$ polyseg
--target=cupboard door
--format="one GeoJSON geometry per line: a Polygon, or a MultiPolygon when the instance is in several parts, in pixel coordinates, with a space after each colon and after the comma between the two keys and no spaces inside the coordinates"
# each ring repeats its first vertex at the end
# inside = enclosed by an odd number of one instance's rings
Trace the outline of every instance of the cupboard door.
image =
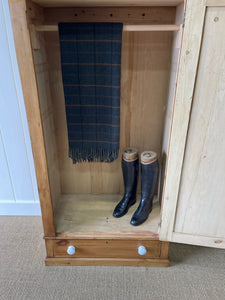
{"type": "MultiPolygon", "coordinates": [[[[197,24],[195,29],[202,33],[202,39],[195,48],[195,52],[183,48],[191,57],[192,63],[197,61],[196,70],[196,75],[193,80],[188,75],[187,65],[191,63],[181,58],[180,70],[183,66],[187,73],[180,74],[186,82],[182,87],[178,84],[175,102],[184,101],[185,96],[181,96],[179,89],[183,88],[183,92],[190,93],[185,87],[189,86],[192,91],[192,102],[184,115],[184,120],[179,125],[173,122],[172,127],[171,141],[167,163],[167,179],[164,186],[164,198],[162,216],[162,222],[160,238],[163,240],[222,248],[225,248],[225,220],[224,216],[225,208],[225,140],[224,136],[225,122],[225,36],[224,32],[225,24],[225,1],[208,0],[210,1],[200,1],[197,5],[189,1],[190,6],[193,10],[193,16],[197,16],[195,12],[199,11],[199,19],[189,20],[197,24]],[[176,127],[180,129],[181,139],[176,146],[175,140],[179,138],[179,133],[176,134],[176,127]],[[187,134],[183,133],[186,126],[187,134]],[[174,157],[179,154],[183,156],[174,157]],[[171,154],[171,150],[176,153],[171,154]]],[[[190,38],[190,43],[199,39],[194,32],[184,32],[183,45],[187,46],[186,38],[190,38]]],[[[174,116],[175,121],[177,112],[175,103],[174,116]]]]}

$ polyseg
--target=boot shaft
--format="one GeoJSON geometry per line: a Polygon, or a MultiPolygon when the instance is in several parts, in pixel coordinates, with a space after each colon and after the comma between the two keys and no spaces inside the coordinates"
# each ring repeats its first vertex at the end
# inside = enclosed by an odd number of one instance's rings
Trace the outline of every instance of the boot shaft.
{"type": "Polygon", "coordinates": [[[149,198],[153,198],[158,178],[159,168],[158,160],[157,158],[157,154],[153,152],[149,151],[147,151],[141,154],[141,193],[142,199],[149,198]],[[146,157],[145,154],[149,154],[149,157],[146,157]]]}
{"type": "Polygon", "coordinates": [[[134,205],[136,201],[136,196],[137,184],[139,165],[138,153],[137,153],[136,149],[131,148],[127,148],[123,153],[122,160],[122,168],[124,183],[124,188],[125,192],[123,197],[122,199],[117,205],[114,210],[113,215],[113,216],[117,218],[121,217],[126,214],[130,206],[134,205]]]}
{"type": "Polygon", "coordinates": [[[133,161],[127,161],[122,158],[122,168],[124,184],[124,188],[125,194],[136,194],[137,186],[138,175],[139,167],[139,161],[138,157],[133,161]]]}

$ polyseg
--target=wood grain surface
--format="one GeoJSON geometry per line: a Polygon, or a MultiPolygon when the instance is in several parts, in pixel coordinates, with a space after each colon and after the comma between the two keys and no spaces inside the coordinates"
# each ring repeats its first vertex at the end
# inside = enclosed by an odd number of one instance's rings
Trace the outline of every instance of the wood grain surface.
{"type": "Polygon", "coordinates": [[[175,94],[171,128],[166,166],[166,176],[164,182],[162,219],[160,235],[160,239],[171,241],[175,218],[182,168],[186,142],[191,108],[198,64],[198,60],[201,44],[204,21],[205,10],[204,1],[199,1],[191,0],[187,2],[185,21],[182,44],[179,63],[175,94]]]}
{"type": "Polygon", "coordinates": [[[147,240],[117,240],[103,239],[101,240],[54,240],[54,257],[63,257],[86,258],[90,257],[95,258],[139,258],[141,257],[145,259],[154,258],[160,258],[160,241],[158,240],[151,241],[147,240]],[[146,255],[141,256],[138,252],[138,247],[142,245],[145,247],[147,251],[146,255]],[[69,255],[67,252],[68,246],[75,246],[76,250],[74,255],[69,255]]]}
{"type": "Polygon", "coordinates": [[[26,110],[30,134],[36,173],[42,214],[45,235],[55,235],[55,231],[53,215],[52,201],[50,187],[46,153],[43,130],[42,119],[40,111],[39,94],[38,96],[36,77],[32,53],[30,37],[27,21],[26,8],[26,4],[25,0],[9,0],[11,19],[13,29],[15,46],[17,55],[17,59],[19,68],[26,110]]]}
{"type": "Polygon", "coordinates": [[[180,233],[217,238],[217,240],[225,238],[225,221],[224,217],[225,205],[225,200],[224,196],[225,192],[225,159],[224,154],[225,146],[224,133],[223,128],[225,128],[225,103],[224,99],[225,93],[225,62],[224,58],[225,48],[224,27],[225,29],[225,7],[209,7],[206,13],[204,29],[197,76],[196,81],[186,147],[181,179],[174,231],[180,233]]]}
{"type": "Polygon", "coordinates": [[[160,213],[160,208],[158,202],[154,203],[153,209],[147,221],[139,226],[134,226],[130,225],[130,220],[139,203],[140,196],[139,194],[137,203],[131,207],[127,214],[121,218],[114,218],[112,214],[115,207],[122,197],[121,195],[105,194],[98,195],[84,194],[76,195],[62,195],[59,205],[56,211],[55,218],[57,236],[62,238],[77,238],[81,237],[90,238],[112,238],[125,239],[132,238],[141,239],[150,238],[154,239],[158,238],[159,221],[160,213]]]}
{"type": "MultiPolygon", "coordinates": [[[[44,136],[46,154],[47,158],[48,172],[50,184],[53,207],[56,207],[59,197],[61,193],[60,178],[59,166],[58,157],[58,151],[56,143],[55,129],[54,118],[54,112],[55,108],[51,93],[49,82],[48,64],[44,44],[44,34],[39,32],[38,37],[39,45],[40,45],[39,49],[33,50],[33,54],[35,66],[35,70],[39,96],[42,121],[44,136]]],[[[32,46],[33,49],[33,43],[32,46]]]]}
{"type": "Polygon", "coordinates": [[[79,259],[71,258],[46,258],[45,261],[46,266],[56,266],[63,265],[61,266],[69,265],[73,266],[74,265],[82,266],[89,265],[97,266],[102,265],[102,266],[106,265],[117,266],[136,266],[157,267],[168,267],[169,265],[169,260],[167,259],[126,259],[104,258],[83,258],[79,259]]]}
{"type": "Polygon", "coordinates": [[[176,7],[75,7],[71,8],[61,7],[59,8],[45,8],[44,11],[45,18],[44,19],[44,24],[51,25],[58,25],[59,22],[121,22],[124,24],[150,24],[154,25],[161,24],[173,24],[174,22],[176,7]]]}
{"type": "MultiPolygon", "coordinates": [[[[81,0],[34,0],[34,2],[39,4],[45,7],[67,7],[65,6],[71,7],[78,6],[76,7],[83,6],[92,6],[96,7],[101,6],[105,7],[108,6],[137,6],[137,1],[133,0],[81,0]]],[[[181,3],[183,1],[181,0],[139,0],[138,2],[138,6],[175,6],[181,3]]]]}

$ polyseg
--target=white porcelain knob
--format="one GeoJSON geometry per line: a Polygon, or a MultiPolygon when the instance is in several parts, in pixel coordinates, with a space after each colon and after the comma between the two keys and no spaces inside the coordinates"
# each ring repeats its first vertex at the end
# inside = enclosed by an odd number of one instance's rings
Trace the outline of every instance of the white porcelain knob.
{"type": "Polygon", "coordinates": [[[75,246],[69,246],[67,250],[67,252],[70,256],[71,255],[75,254],[76,249],[75,246]]]}
{"type": "Polygon", "coordinates": [[[147,252],[147,250],[145,246],[140,246],[139,245],[138,250],[139,255],[145,255],[147,252]]]}

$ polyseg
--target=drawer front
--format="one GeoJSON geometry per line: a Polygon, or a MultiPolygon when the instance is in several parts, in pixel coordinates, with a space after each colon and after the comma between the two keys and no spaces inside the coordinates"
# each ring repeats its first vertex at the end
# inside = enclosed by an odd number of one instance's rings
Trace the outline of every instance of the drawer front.
{"type": "MultiPolygon", "coordinates": [[[[54,257],[60,257],[97,258],[159,258],[160,254],[160,241],[156,240],[107,240],[67,240],[54,240],[52,244],[53,249],[52,253],[54,257]],[[73,250],[70,246],[75,246],[75,253],[70,255],[67,251],[69,247],[73,250]],[[145,247],[138,248],[143,245],[145,247]],[[139,249],[140,255],[138,252],[139,249]]],[[[73,253],[73,251],[70,252],[73,253]]]]}

